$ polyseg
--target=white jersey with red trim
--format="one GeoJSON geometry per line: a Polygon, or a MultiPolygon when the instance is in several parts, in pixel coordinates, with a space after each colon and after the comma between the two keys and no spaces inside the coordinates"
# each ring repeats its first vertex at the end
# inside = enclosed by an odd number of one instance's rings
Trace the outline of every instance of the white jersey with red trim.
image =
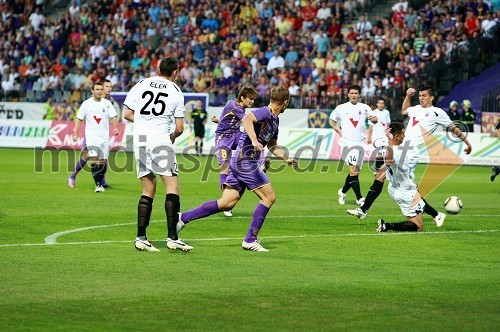
{"type": "Polygon", "coordinates": [[[428,136],[435,132],[438,126],[446,128],[452,124],[452,122],[447,113],[440,108],[432,106],[424,109],[420,104],[407,109],[407,113],[409,118],[405,134],[405,142],[409,141],[411,146],[419,146],[423,144],[428,136]]]}
{"type": "Polygon", "coordinates": [[[370,121],[368,121],[369,125],[372,126],[373,130],[372,135],[372,141],[374,141],[378,139],[386,139],[386,135],[385,131],[390,123],[391,122],[390,113],[387,109],[380,110],[376,109],[375,111],[374,109],[374,115],[378,118],[378,122],[374,124],[370,121]]]}
{"type": "Polygon", "coordinates": [[[102,98],[98,101],[95,101],[93,96],[83,102],[80,107],[77,117],[79,119],[86,122],[85,129],[85,136],[87,145],[97,142],[108,141],[109,139],[109,118],[117,117],[117,112],[109,100],[102,98]]]}
{"type": "Polygon", "coordinates": [[[342,141],[346,140],[349,142],[363,142],[366,138],[366,132],[365,123],[368,116],[373,116],[375,115],[372,109],[368,105],[359,102],[355,104],[349,102],[338,105],[330,115],[330,119],[338,123],[342,129],[342,141]]]}

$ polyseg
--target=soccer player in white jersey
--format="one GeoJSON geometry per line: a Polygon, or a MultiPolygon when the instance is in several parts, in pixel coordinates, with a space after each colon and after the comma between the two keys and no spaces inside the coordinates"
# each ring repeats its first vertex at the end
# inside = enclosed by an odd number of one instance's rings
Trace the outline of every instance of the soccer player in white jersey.
{"type": "Polygon", "coordinates": [[[402,144],[405,137],[405,128],[403,124],[398,122],[392,122],[387,130],[388,145],[385,160],[385,165],[387,166],[386,175],[389,181],[389,194],[399,206],[404,216],[407,216],[407,221],[392,223],[387,222],[382,219],[378,220],[377,232],[385,232],[389,230],[398,231],[422,231],[423,227],[423,219],[422,214],[425,204],[417,189],[417,187],[413,180],[411,166],[418,159],[418,155],[411,153],[412,148],[407,144],[402,144]]]}
{"type": "Polygon", "coordinates": [[[342,149],[341,156],[342,160],[349,166],[349,173],[346,178],[343,188],[338,190],[339,200],[339,204],[344,205],[347,191],[352,188],[356,196],[356,203],[362,206],[364,199],[361,194],[360,186],[358,176],[362,165],[365,152],[364,149],[364,143],[366,136],[365,123],[366,119],[373,123],[377,123],[377,118],[371,108],[367,105],[358,101],[360,96],[361,88],[357,85],[353,85],[348,88],[348,102],[338,105],[330,115],[330,124],[340,137],[339,143],[342,149]]]}
{"type": "Polygon", "coordinates": [[[117,114],[115,109],[109,100],[103,98],[104,89],[102,82],[95,82],[92,87],[93,96],[82,103],[77,116],[73,136],[75,143],[78,139],[78,135],[82,122],[86,121],[85,132],[85,139],[87,146],[88,156],[90,161],[92,174],[96,185],[95,192],[104,192],[105,190],[102,184],[106,161],[109,155],[109,125],[110,119],[114,126],[113,133],[118,136],[119,131],[118,127],[117,114]]]}
{"type": "MultiPolygon", "coordinates": [[[[412,149],[410,153],[412,153],[418,156],[419,147],[425,143],[425,138],[435,132],[439,126],[446,128],[466,144],[465,154],[470,154],[472,147],[466,137],[459,128],[455,126],[447,114],[441,109],[433,106],[434,97],[432,87],[428,86],[422,86],[419,92],[419,105],[411,107],[411,98],[417,91],[413,88],[408,88],[402,107],[402,114],[410,116],[405,135],[405,140],[412,149]]],[[[446,216],[444,213],[436,211],[423,197],[425,204],[424,213],[431,215],[437,227],[443,226],[446,216]]],[[[410,167],[412,179],[414,179],[414,171],[418,162],[418,158],[411,158],[412,163],[410,167]]],[[[382,183],[384,180],[384,176],[377,179],[382,183]]],[[[364,213],[366,218],[367,209],[364,209],[364,213]]],[[[360,220],[362,215],[358,213],[357,215],[360,220]]],[[[381,193],[379,192],[373,200],[381,193]]]]}
{"type": "MultiPolygon", "coordinates": [[[[87,147],[85,139],[82,145],[82,154],[80,159],[76,165],[75,164],[75,169],[71,175],[68,179],[68,184],[70,188],[74,188],[76,184],[76,178],[78,174],[83,168],[86,164],[89,158],[87,151],[87,147]]],[[[111,102],[115,109],[117,113],[117,120],[119,117],[120,111],[119,107],[117,103],[110,95],[112,90],[112,85],[110,80],[104,80],[103,85],[103,94],[102,98],[107,99],[111,102]]],[[[105,181],[105,174],[107,170],[107,163],[105,163],[102,184],[101,182],[102,187],[106,189],[112,187],[105,181]]]]}
{"type": "Polygon", "coordinates": [[[180,209],[178,167],[173,147],[176,138],[181,135],[184,129],[185,106],[183,93],[174,81],[179,69],[178,60],[173,57],[164,57],[159,64],[159,76],[151,77],[138,82],[129,92],[124,102],[125,109],[124,116],[127,120],[134,122],[133,135],[134,151],[137,167],[137,177],[141,180],[142,188],[142,195],[138,204],[138,227],[137,236],[134,243],[136,249],[143,251],[160,251],[147,240],[146,229],[149,224],[156,187],[157,174],[161,177],[166,193],[165,205],[168,233],[166,244],[169,249],[174,250],[190,251],[194,248],[188,245],[178,238],[176,227],[180,209]]]}
{"type": "Polygon", "coordinates": [[[366,218],[368,209],[370,208],[372,204],[382,191],[385,177],[385,173],[384,158],[386,149],[380,147],[386,146],[387,139],[386,132],[385,132],[391,122],[390,113],[386,108],[385,98],[378,98],[374,112],[378,120],[378,122],[374,124],[370,122],[370,127],[368,133],[368,139],[367,143],[369,144],[373,143],[376,148],[377,154],[375,162],[375,179],[366,196],[362,206],[355,209],[346,210],[348,214],[355,216],[362,220],[366,218]]]}
{"type": "MultiPolygon", "coordinates": [[[[467,155],[471,153],[472,147],[466,136],[462,132],[451,120],[446,112],[440,108],[433,106],[434,97],[432,86],[422,86],[419,91],[419,105],[411,106],[411,97],[417,93],[414,88],[408,88],[402,107],[402,114],[410,117],[407,125],[405,137],[405,142],[408,141],[413,148],[414,153],[418,155],[418,148],[425,144],[425,139],[437,130],[438,126],[445,128],[452,133],[466,144],[465,152],[467,155]]],[[[446,216],[444,213],[438,212],[423,198],[425,205],[424,212],[432,216],[436,225],[440,228],[444,223],[446,216]]],[[[415,158],[415,162],[410,165],[412,178],[414,178],[414,173],[419,159],[415,158]]]]}

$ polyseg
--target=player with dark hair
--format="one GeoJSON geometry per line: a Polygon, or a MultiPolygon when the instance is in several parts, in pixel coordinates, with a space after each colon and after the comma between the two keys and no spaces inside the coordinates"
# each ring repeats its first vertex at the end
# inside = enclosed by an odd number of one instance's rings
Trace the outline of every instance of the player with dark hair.
{"type": "MultiPolygon", "coordinates": [[[[87,148],[86,139],[84,138],[82,145],[82,155],[80,159],[76,164],[75,169],[71,175],[68,179],[68,183],[69,187],[74,188],[76,184],[76,177],[81,170],[86,164],[89,158],[87,148]]],[[[117,120],[119,117],[119,108],[115,100],[110,96],[112,89],[112,83],[108,80],[104,80],[103,85],[103,94],[102,98],[107,99],[110,101],[114,108],[117,113],[117,120]]],[[[107,164],[108,166],[107,160],[104,165],[103,178],[101,184],[102,187],[106,189],[112,187],[105,181],[105,174],[107,170],[107,164]]]]}
{"type": "Polygon", "coordinates": [[[385,232],[389,230],[398,231],[422,231],[423,227],[423,221],[422,214],[425,204],[417,189],[417,187],[413,180],[411,166],[418,160],[418,156],[409,145],[409,143],[403,144],[405,136],[405,128],[403,124],[398,122],[391,123],[386,131],[388,140],[387,151],[384,160],[387,167],[386,174],[389,181],[388,191],[390,196],[399,206],[404,216],[407,216],[407,221],[392,223],[387,222],[382,219],[378,220],[377,232],[385,232]]]}
{"type": "Polygon", "coordinates": [[[289,103],[290,97],[289,90],[279,85],[271,90],[270,105],[254,110],[243,117],[242,122],[245,131],[241,137],[234,156],[230,162],[230,172],[223,185],[224,189],[220,199],[207,202],[194,209],[181,214],[178,226],[179,231],[189,222],[212,215],[221,211],[230,210],[235,206],[240,199],[243,189],[247,188],[255,193],[259,198],[259,202],[254,211],[252,220],[247,234],[242,243],[242,248],[246,250],[264,252],[268,251],[258,242],[257,237],[266,217],[276,198],[274,190],[265,172],[261,171],[259,159],[261,152],[265,146],[277,157],[293,167],[297,167],[297,160],[289,157],[277,144],[279,120],[279,115],[284,112],[289,103]]]}
{"type": "Polygon", "coordinates": [[[130,90],[124,102],[125,109],[124,118],[134,123],[134,154],[137,166],[137,177],[141,180],[142,192],[138,205],[138,223],[137,236],[134,243],[136,249],[143,251],[160,251],[147,240],[146,231],[150,221],[154,197],[156,192],[157,175],[160,175],[165,188],[166,194],[164,206],[167,220],[168,236],[166,243],[167,248],[174,250],[190,251],[194,248],[178,238],[176,227],[178,220],[180,208],[178,173],[176,157],[172,146],[176,138],[182,134],[184,127],[185,106],[183,93],[174,82],[179,68],[178,60],[173,57],[164,57],[159,64],[159,76],[150,77],[139,82],[130,90]]]}
{"type": "Polygon", "coordinates": [[[109,125],[110,119],[114,126],[114,134],[118,135],[119,131],[116,111],[110,101],[103,97],[104,88],[102,82],[97,82],[92,85],[93,96],[82,103],[77,116],[72,140],[77,141],[82,122],[86,121],[85,132],[86,150],[91,164],[91,168],[96,187],[94,192],[104,192],[105,190],[102,184],[105,168],[106,161],[109,155],[109,125]]]}
{"type": "Polygon", "coordinates": [[[205,126],[207,118],[207,113],[203,105],[202,100],[197,100],[195,106],[191,112],[191,118],[194,130],[195,139],[195,146],[197,156],[202,156],[203,146],[203,142],[205,135],[205,126]]]}
{"type": "Polygon", "coordinates": [[[366,219],[368,209],[369,209],[374,200],[373,197],[377,197],[382,190],[385,177],[384,157],[386,150],[381,145],[388,140],[385,132],[391,121],[390,112],[385,107],[386,103],[384,98],[378,98],[374,113],[379,121],[376,123],[369,122],[370,126],[368,134],[368,144],[374,143],[372,144],[376,147],[377,154],[374,167],[375,167],[375,178],[373,183],[365,198],[365,200],[362,206],[355,209],[346,210],[348,214],[355,216],[362,220],[366,219]]]}
{"type": "Polygon", "coordinates": [[[367,105],[358,101],[361,93],[361,87],[357,85],[351,85],[348,89],[348,95],[349,101],[337,106],[330,115],[330,124],[340,137],[339,145],[342,147],[341,158],[349,167],[349,173],[346,178],[344,186],[338,190],[339,204],[344,205],[348,190],[352,188],[356,196],[356,203],[361,206],[364,201],[361,192],[358,175],[363,163],[365,151],[363,145],[366,137],[365,132],[365,125],[366,119],[373,123],[377,123],[378,120],[371,108],[367,105]],[[340,122],[339,126],[336,122],[340,122]]]}
{"type": "MultiPolygon", "coordinates": [[[[442,109],[433,106],[433,99],[434,101],[433,91],[431,86],[422,86],[419,92],[419,105],[411,107],[411,98],[417,91],[413,88],[408,88],[402,107],[402,114],[410,117],[407,127],[405,137],[405,142],[408,141],[409,146],[414,150],[414,154],[418,155],[419,147],[423,146],[427,137],[436,131],[438,126],[446,128],[467,145],[466,149],[464,150],[466,154],[470,154],[472,147],[467,138],[442,109]]],[[[440,227],[445,223],[446,214],[437,211],[423,198],[425,205],[423,212],[432,216],[436,226],[440,227]]],[[[383,186],[384,176],[380,176],[378,180],[380,182],[370,197],[365,200],[366,208],[362,205],[362,212],[365,217],[369,208],[380,194],[383,186]]],[[[414,179],[414,172],[418,163],[417,157],[410,166],[412,179],[414,179]]],[[[364,216],[360,213],[355,214],[351,213],[359,217],[364,216]]]]}
{"type": "MultiPolygon", "coordinates": [[[[240,129],[241,121],[244,117],[246,108],[250,108],[254,105],[254,101],[258,93],[253,85],[248,84],[242,87],[239,92],[236,99],[228,101],[222,110],[219,120],[214,116],[212,119],[213,122],[217,123],[215,143],[216,149],[216,154],[220,170],[219,181],[222,191],[229,172],[229,164],[232,154],[232,150],[236,149],[242,133],[240,129]]],[[[232,216],[232,211],[228,210],[223,212],[228,217],[232,216]]]]}

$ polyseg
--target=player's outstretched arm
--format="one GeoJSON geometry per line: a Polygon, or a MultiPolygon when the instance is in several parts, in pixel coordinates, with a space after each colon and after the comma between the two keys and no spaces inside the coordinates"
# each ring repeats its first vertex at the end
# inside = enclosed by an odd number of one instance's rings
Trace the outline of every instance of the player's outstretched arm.
{"type": "Polygon", "coordinates": [[[407,110],[410,106],[411,108],[411,99],[414,94],[415,96],[416,91],[414,88],[410,88],[406,91],[406,95],[402,105],[402,114],[405,115],[407,114],[407,110]]]}
{"type": "Polygon", "coordinates": [[[294,168],[296,168],[298,164],[297,160],[288,156],[283,149],[280,148],[277,144],[277,140],[270,140],[267,145],[268,148],[271,153],[278,158],[281,159],[290,166],[294,168]]]}
{"type": "Polygon", "coordinates": [[[211,120],[212,122],[217,124],[218,122],[219,124],[219,120],[216,116],[212,116],[211,120]]]}
{"type": "Polygon", "coordinates": [[[464,142],[467,146],[464,150],[464,152],[468,155],[470,154],[472,150],[472,146],[468,140],[465,134],[456,126],[452,123],[448,128],[453,134],[464,142]]]}

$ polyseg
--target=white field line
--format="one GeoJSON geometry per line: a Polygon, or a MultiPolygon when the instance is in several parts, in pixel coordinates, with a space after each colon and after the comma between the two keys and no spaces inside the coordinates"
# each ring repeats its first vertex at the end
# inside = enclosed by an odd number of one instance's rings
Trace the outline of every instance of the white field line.
{"type": "MultiPolygon", "coordinates": [[[[73,233],[78,232],[96,229],[102,228],[122,226],[133,225],[137,223],[133,222],[131,223],[125,223],[105,225],[100,225],[74,229],[58,232],[50,235],[45,238],[45,244],[57,244],[57,238],[64,235],[73,233]]],[[[331,218],[346,217],[352,220],[356,220],[355,218],[346,214],[340,215],[319,215],[313,216],[309,215],[305,216],[271,216],[266,219],[276,219],[309,218],[331,218]]],[[[228,220],[235,219],[250,219],[250,216],[234,216],[236,217],[227,218],[228,220]]],[[[484,216],[496,216],[494,215],[466,215],[471,217],[473,216],[477,217],[484,216]]],[[[220,219],[220,216],[214,216],[204,219],[220,219]]],[[[384,215],[384,217],[395,217],[401,215],[384,215]]],[[[156,220],[152,223],[161,222],[166,222],[166,220],[156,220]]]]}
{"type": "MultiPolygon", "coordinates": [[[[489,230],[454,231],[420,232],[422,233],[412,232],[403,232],[383,233],[383,234],[374,232],[372,233],[366,233],[328,234],[304,235],[267,236],[260,239],[282,239],[305,238],[315,238],[328,237],[332,238],[351,237],[384,236],[415,236],[438,235],[472,234],[489,233],[495,233],[500,231],[497,229],[493,229],[489,230]]],[[[10,244],[0,244],[0,247],[17,247],[40,246],[65,245],[76,245],[99,244],[131,243],[134,241],[132,240],[111,240],[109,241],[87,241],[83,242],[45,243],[10,244]]],[[[193,239],[183,238],[188,241],[224,241],[233,240],[241,241],[242,237],[235,238],[228,237],[224,238],[203,238],[193,239]]],[[[116,225],[108,225],[111,226],[131,225],[129,224],[118,224],[116,225]]],[[[166,239],[162,239],[160,240],[151,240],[154,242],[160,242],[166,239]]],[[[101,225],[103,226],[93,228],[102,228],[107,225],[101,225]]]]}

